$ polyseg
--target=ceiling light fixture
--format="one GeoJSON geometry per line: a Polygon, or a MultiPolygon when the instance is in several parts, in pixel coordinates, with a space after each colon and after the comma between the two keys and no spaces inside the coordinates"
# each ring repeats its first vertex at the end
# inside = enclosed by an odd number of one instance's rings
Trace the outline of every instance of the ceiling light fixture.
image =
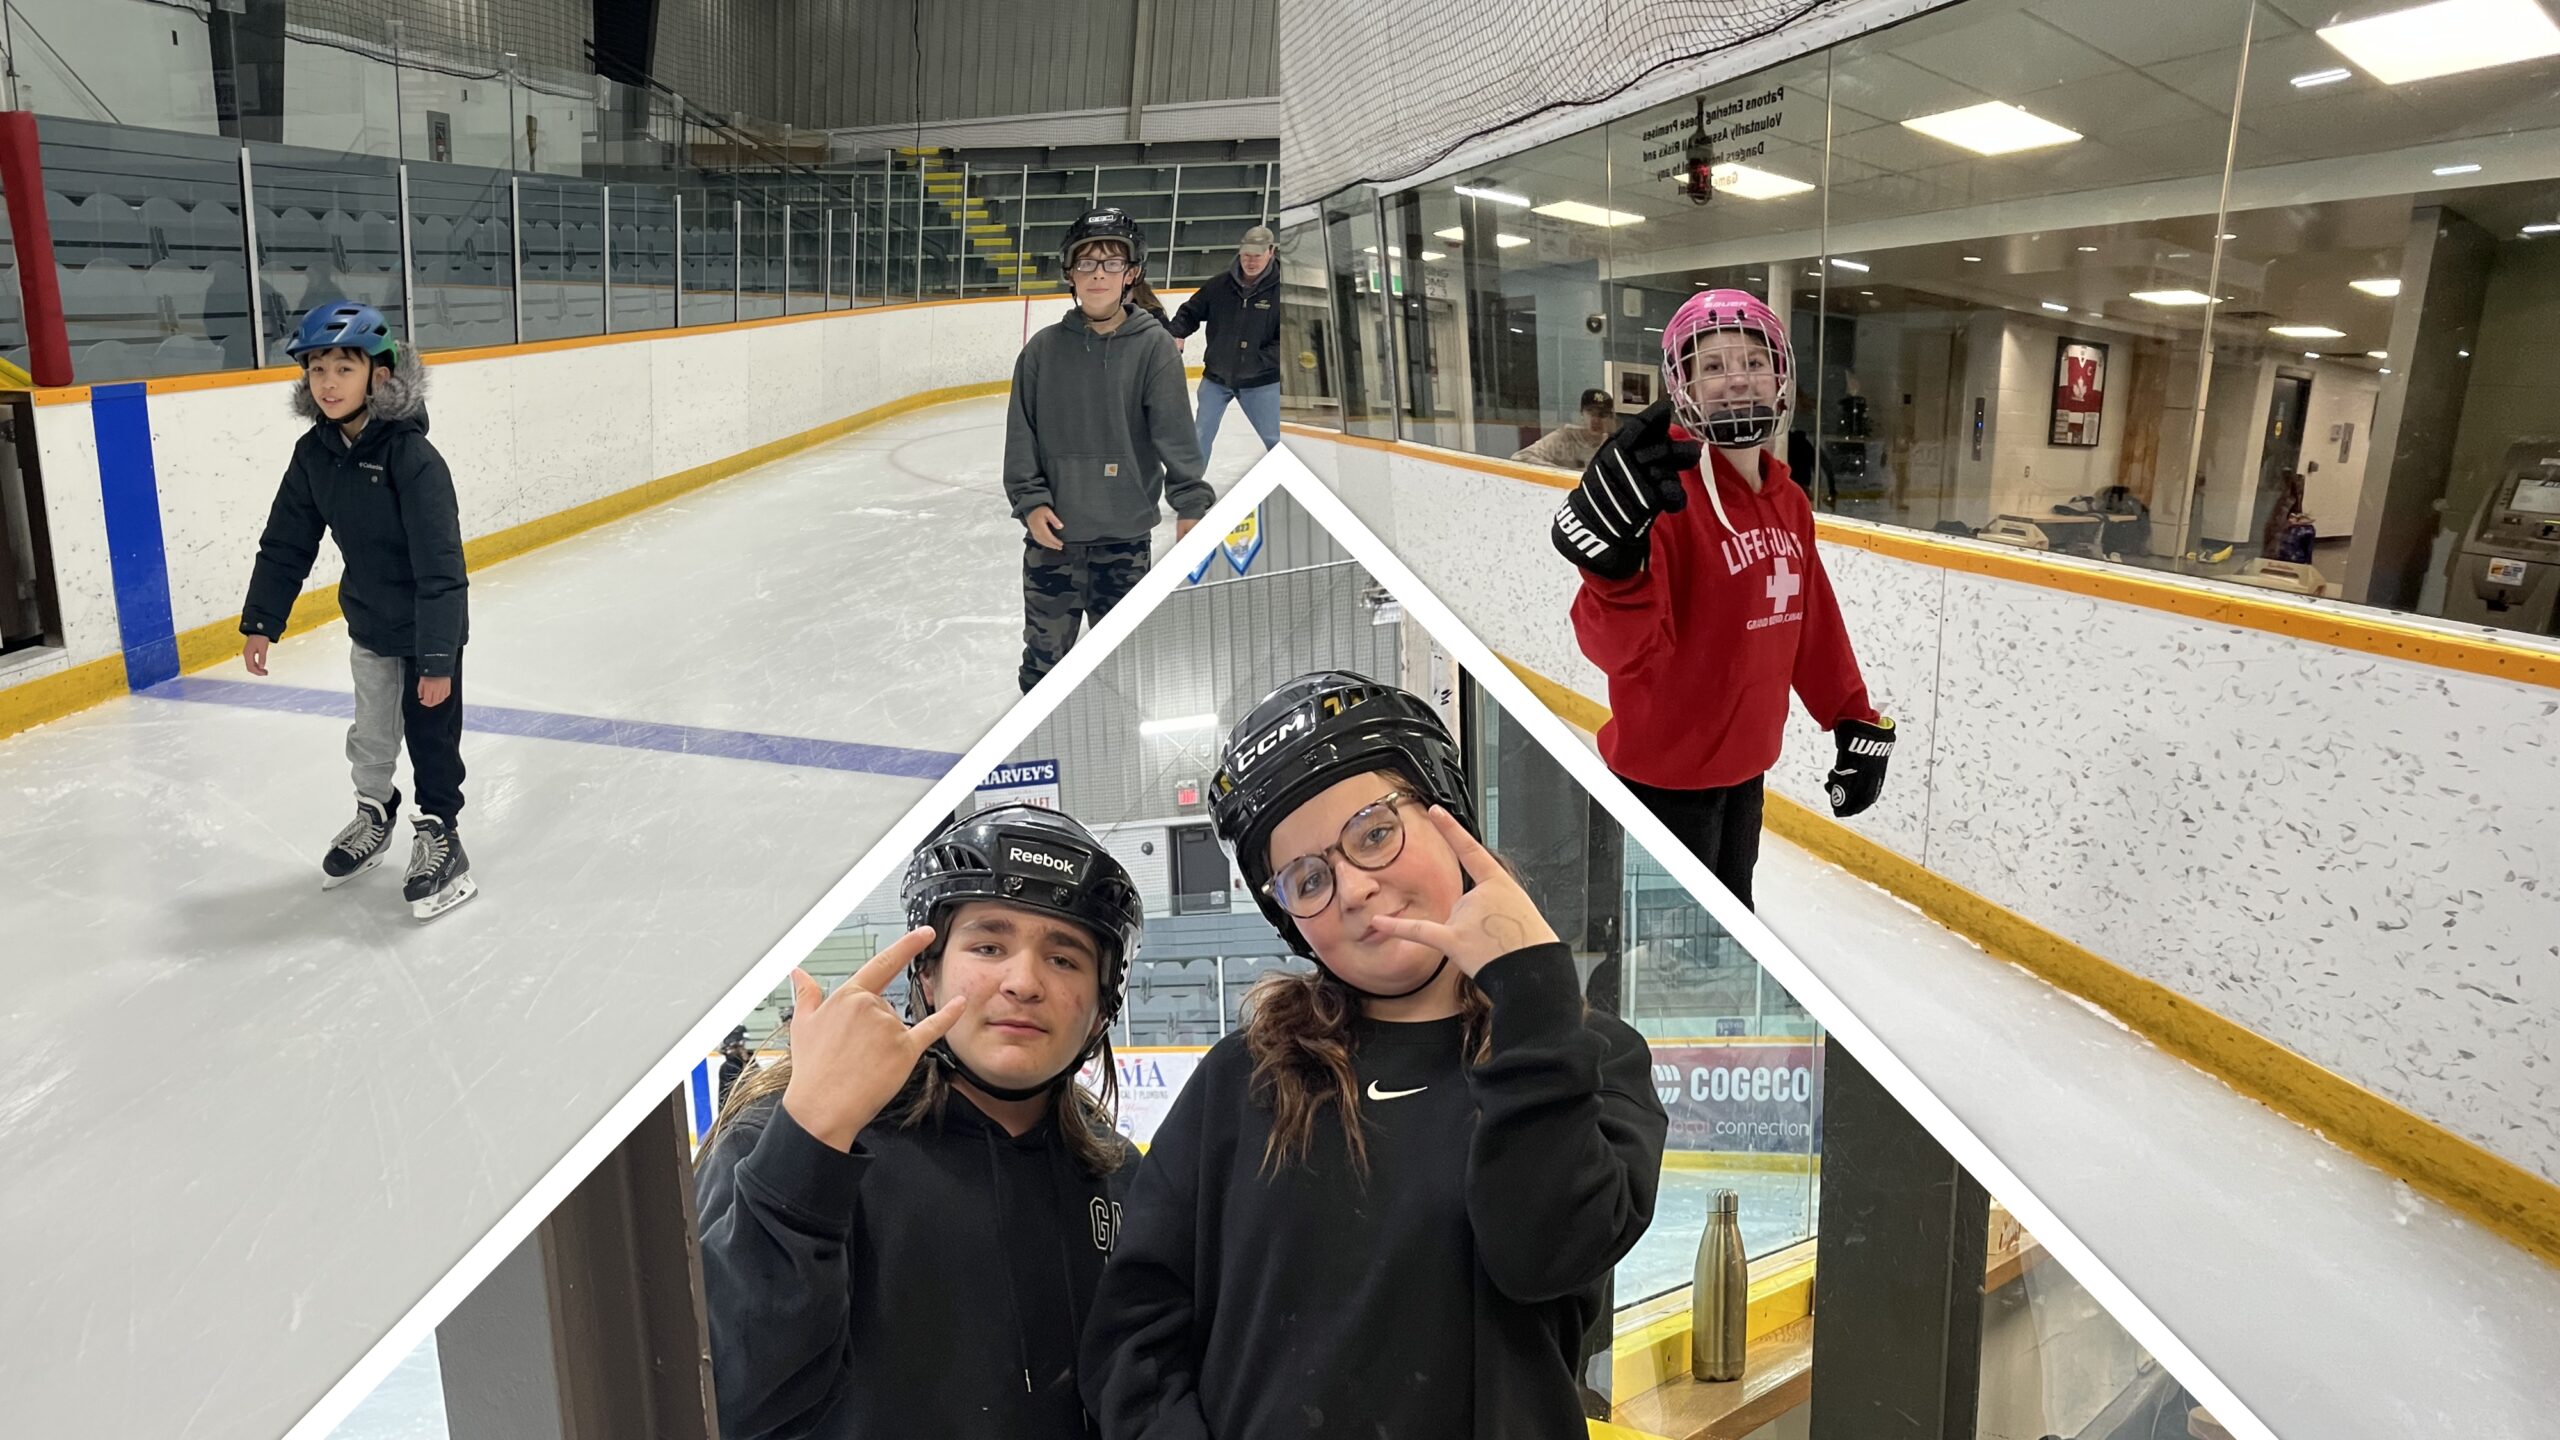
{"type": "Polygon", "coordinates": [[[1446,229],[1434,232],[1435,237],[1454,243],[1463,243],[1465,236],[1462,227],[1451,227],[1446,229]]]}
{"type": "Polygon", "coordinates": [[[2307,351],[2302,353],[2304,358],[2308,359],[2317,360],[2322,358],[2321,352],[2311,352],[2307,351]]]}
{"type": "Polygon", "coordinates": [[[2183,289],[2130,292],[2129,298],[2159,306],[2191,306],[2211,303],[2211,297],[2201,292],[2183,289]]]}
{"type": "Polygon", "coordinates": [[[2366,351],[2367,358],[2382,360],[2389,358],[2387,351],[2380,350],[2366,351]]]}
{"type": "Polygon", "coordinates": [[[1142,735],[1157,735],[1203,729],[1216,729],[1219,718],[1213,713],[1195,715],[1145,721],[1140,724],[1139,730],[1142,735]]]}
{"type": "Polygon", "coordinates": [[[2400,294],[2402,281],[2397,277],[2380,277],[2349,282],[2351,288],[2365,294],[2379,298],[2395,298],[2400,294]]]}
{"type": "Polygon", "coordinates": [[[2353,71],[2343,68],[2330,68],[2292,77],[2290,84],[2300,90],[2339,82],[2351,78],[2353,71]]]}
{"type": "Polygon", "coordinates": [[[1444,260],[1448,257],[1442,252],[1427,250],[1421,252],[1420,258],[1426,262],[1435,262],[1444,260]]]}
{"type": "Polygon", "coordinates": [[[2386,84],[2395,85],[2560,54],[2560,29],[2537,0],[2439,0],[2426,4],[2318,29],[2318,36],[2347,59],[2386,84]]]}
{"type": "Polygon", "coordinates": [[[1964,262],[1969,263],[1982,263],[1982,257],[1974,255],[1966,255],[1962,257],[1964,262]]]}
{"type": "Polygon", "coordinates": [[[1525,208],[1531,205],[1530,199],[1512,192],[1486,187],[1470,185],[1453,186],[1454,192],[1460,195],[1519,208],[1525,208]]]}
{"type": "Polygon", "coordinates": [[[1711,173],[1714,188],[1717,192],[1755,200],[1772,199],[1812,191],[1816,186],[1789,177],[1739,164],[1717,165],[1711,173]]]}
{"type": "Polygon", "coordinates": [[[1498,233],[1496,237],[1497,247],[1505,249],[1524,246],[1530,243],[1529,238],[1505,233],[1498,233]]]}
{"type": "Polygon", "coordinates": [[[2068,306],[2059,302],[2046,301],[2041,304],[2045,310],[2066,314],[2070,311],[2068,306]]]}
{"type": "Polygon", "coordinates": [[[2560,232],[2560,222],[2542,222],[2522,227],[2521,234],[2529,236],[2533,236],[2560,232]]]}
{"type": "Polygon", "coordinates": [[[1999,155],[2082,140],[2081,134],[2003,102],[1993,101],[1902,121],[1902,126],[1985,156],[1999,155]]]}
{"type": "Polygon", "coordinates": [[[2222,233],[2217,236],[2218,240],[2226,242],[2235,241],[2240,237],[2235,233],[2222,233]]]}
{"type": "Polygon", "coordinates": [[[2269,327],[2269,333],[2291,339],[2322,339],[2343,338],[2345,332],[2331,327],[2316,325],[2279,325],[2269,327]]]}
{"type": "Polygon", "coordinates": [[[2098,246],[2088,245],[2081,245],[2076,248],[2081,253],[2097,253],[2098,246]]]}
{"type": "Polygon", "coordinates": [[[1611,228],[1639,223],[1644,218],[1641,214],[1619,211],[1570,200],[1534,207],[1533,213],[1581,224],[1611,228]]]}
{"type": "Polygon", "coordinates": [[[1855,272],[1866,273],[1872,268],[1866,263],[1839,257],[1831,257],[1828,262],[1834,266],[1855,272]]]}
{"type": "Polygon", "coordinates": [[[2477,163],[2462,163],[2435,167],[2432,172],[2435,176],[2443,177],[2479,172],[2483,167],[2477,163]]]}

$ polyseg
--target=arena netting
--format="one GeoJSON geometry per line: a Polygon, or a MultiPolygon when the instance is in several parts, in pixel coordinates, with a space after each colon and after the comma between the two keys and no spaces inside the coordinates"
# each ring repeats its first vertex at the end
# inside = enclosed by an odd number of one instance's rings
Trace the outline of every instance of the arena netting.
{"type": "Polygon", "coordinates": [[[1556,108],[1602,102],[1655,72],[1769,36],[1854,0],[1387,0],[1289,0],[1278,8],[1282,97],[1281,182],[1285,206],[1311,204],[1349,185],[1387,183],[1419,173],[1467,144],[1556,108]]]}

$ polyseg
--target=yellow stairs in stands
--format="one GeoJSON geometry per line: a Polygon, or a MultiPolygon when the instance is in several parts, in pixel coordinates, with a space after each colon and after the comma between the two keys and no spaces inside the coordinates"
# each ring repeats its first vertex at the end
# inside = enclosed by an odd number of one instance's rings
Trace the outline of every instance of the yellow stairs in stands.
{"type": "Polygon", "coordinates": [[[1019,238],[1012,229],[994,220],[983,197],[968,194],[968,173],[951,165],[939,147],[902,147],[896,152],[916,165],[927,200],[941,209],[946,221],[964,233],[971,255],[986,261],[996,275],[1015,281],[1026,289],[1057,289],[1058,281],[1040,282],[1037,261],[1020,248],[1019,238]]]}

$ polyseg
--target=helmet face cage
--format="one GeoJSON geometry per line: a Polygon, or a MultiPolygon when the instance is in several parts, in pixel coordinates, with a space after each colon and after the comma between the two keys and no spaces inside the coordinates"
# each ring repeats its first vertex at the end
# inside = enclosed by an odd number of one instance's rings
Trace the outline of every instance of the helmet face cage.
{"type": "Polygon", "coordinates": [[[1678,421],[1693,436],[1716,445],[1739,447],[1763,443],[1779,432],[1780,420],[1791,408],[1793,389],[1792,345],[1784,322],[1763,301],[1742,291],[1718,288],[1693,296],[1681,306],[1663,332],[1663,375],[1678,421]],[[1709,342],[1706,337],[1719,332],[1736,332],[1756,339],[1767,350],[1774,391],[1767,401],[1731,404],[1710,412],[1692,392],[1699,367],[1699,351],[1709,342]]]}
{"type": "Polygon", "coordinates": [[[1437,713],[1412,693],[1347,672],[1324,672],[1295,679],[1271,693],[1229,736],[1222,764],[1210,784],[1215,827],[1262,912],[1298,955],[1314,957],[1295,920],[1268,891],[1272,870],[1267,849],[1272,830],[1308,798],[1347,778],[1380,770],[1399,776],[1424,802],[1443,805],[1473,834],[1476,824],[1459,749],[1437,713]]]}
{"type": "Polygon", "coordinates": [[[912,856],[900,891],[908,926],[931,925],[938,931],[934,942],[909,968],[908,1017],[922,1018],[922,976],[940,957],[946,937],[942,933],[952,912],[970,902],[987,901],[1017,906],[1070,921],[1095,936],[1101,968],[1097,985],[1101,1027],[1105,1033],[1125,1002],[1129,973],[1143,941],[1144,902],[1127,870],[1097,839],[1071,818],[1040,807],[1020,804],[994,807],[948,825],[912,856]]]}

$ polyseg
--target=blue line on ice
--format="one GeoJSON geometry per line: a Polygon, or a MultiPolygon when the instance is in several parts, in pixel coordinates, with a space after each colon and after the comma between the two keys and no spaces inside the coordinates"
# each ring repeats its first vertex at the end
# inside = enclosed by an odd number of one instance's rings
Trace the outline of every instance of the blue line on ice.
{"type": "MultiPolygon", "coordinates": [[[[930,780],[938,779],[962,758],[957,753],[490,706],[467,701],[466,731],[930,780]]],[[[323,690],[242,681],[177,678],[137,692],[144,697],[351,720],[353,695],[323,690]]]]}

